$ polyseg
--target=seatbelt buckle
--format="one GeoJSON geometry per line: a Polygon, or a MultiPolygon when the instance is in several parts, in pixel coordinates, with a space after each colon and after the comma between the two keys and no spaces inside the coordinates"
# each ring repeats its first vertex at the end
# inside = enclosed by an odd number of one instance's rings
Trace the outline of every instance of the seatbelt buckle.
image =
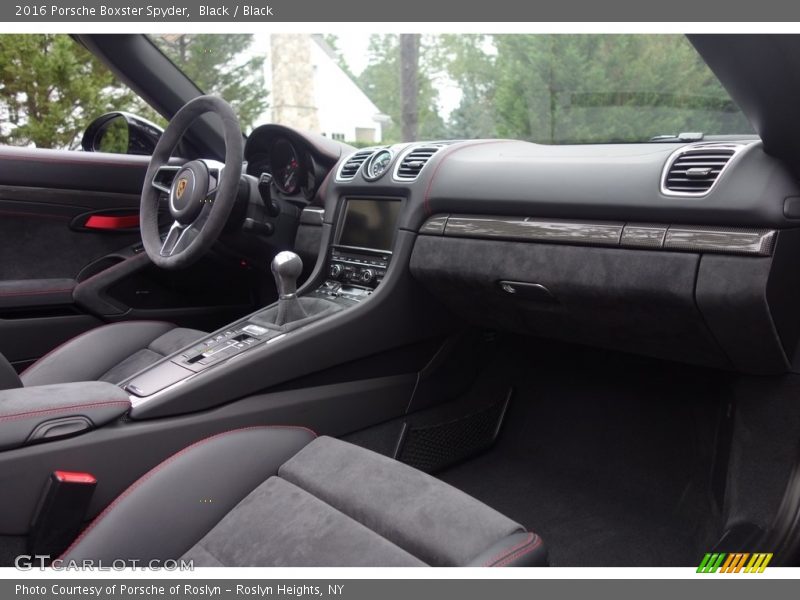
{"type": "Polygon", "coordinates": [[[48,555],[53,559],[62,553],[75,538],[83,525],[97,482],[95,477],[88,473],[64,471],[54,471],[50,476],[34,513],[28,538],[28,550],[31,555],[48,555]]]}

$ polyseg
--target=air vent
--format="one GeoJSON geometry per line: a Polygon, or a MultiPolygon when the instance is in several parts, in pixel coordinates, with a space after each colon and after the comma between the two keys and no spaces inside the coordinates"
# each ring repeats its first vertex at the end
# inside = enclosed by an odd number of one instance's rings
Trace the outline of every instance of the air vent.
{"type": "Polygon", "coordinates": [[[351,155],[340,167],[336,179],[339,181],[348,181],[353,179],[364,162],[375,152],[375,148],[369,148],[357,152],[351,155]]]}
{"type": "Polygon", "coordinates": [[[395,168],[394,179],[402,181],[414,181],[427,163],[436,153],[444,147],[444,144],[426,144],[413,147],[405,153],[395,168]]]}
{"type": "Polygon", "coordinates": [[[671,156],[662,179],[662,192],[667,195],[690,196],[698,196],[707,194],[714,185],[734,155],[744,148],[745,144],[729,144],[700,144],[681,149],[671,156]]]}

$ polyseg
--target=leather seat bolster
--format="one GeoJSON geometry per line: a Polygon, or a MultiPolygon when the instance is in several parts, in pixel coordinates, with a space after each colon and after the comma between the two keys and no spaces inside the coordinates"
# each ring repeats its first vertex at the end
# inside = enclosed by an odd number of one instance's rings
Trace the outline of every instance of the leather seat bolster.
{"type": "Polygon", "coordinates": [[[537,566],[547,566],[547,552],[541,538],[533,533],[524,532],[510,535],[497,542],[469,562],[467,566],[480,567],[514,567],[537,566]]]}
{"type": "Polygon", "coordinates": [[[296,427],[257,426],[221,433],[195,443],[167,459],[137,480],[99,515],[61,556],[66,561],[88,558],[106,560],[141,560],[178,558],[191,548],[246,496],[266,479],[277,473],[279,467],[313,439],[316,435],[308,429],[296,427]]]}
{"type": "Polygon", "coordinates": [[[157,321],[130,321],[100,326],[69,340],[41,358],[22,373],[21,380],[25,386],[33,386],[76,381],[91,381],[96,380],[110,369],[136,352],[146,347],[157,338],[174,328],[174,324],[157,321]]]}

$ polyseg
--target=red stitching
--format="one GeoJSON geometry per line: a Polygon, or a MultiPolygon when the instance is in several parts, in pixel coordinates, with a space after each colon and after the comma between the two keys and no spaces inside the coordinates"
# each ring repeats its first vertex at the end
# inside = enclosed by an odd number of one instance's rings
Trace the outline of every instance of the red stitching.
{"type": "Polygon", "coordinates": [[[126,258],[121,261],[110,266],[96,273],[82,281],[80,281],[76,287],[84,286],[89,282],[103,275],[106,275],[110,272],[127,264],[131,261],[146,255],[140,253],[126,258]]]}
{"type": "Polygon", "coordinates": [[[427,215],[432,213],[430,206],[430,199],[429,195],[434,181],[438,173],[439,169],[450,156],[461,150],[478,146],[500,143],[508,143],[510,140],[494,140],[490,141],[482,140],[480,141],[451,146],[443,152],[439,161],[436,165],[427,185],[424,197],[424,207],[427,215]]]}
{"type": "Polygon", "coordinates": [[[149,320],[138,320],[134,321],[128,321],[112,323],[108,323],[91,329],[71,338],[60,344],[30,365],[20,373],[20,376],[31,373],[35,367],[47,358],[60,350],[64,347],[72,342],[87,336],[93,332],[104,328],[122,324],[141,323],[162,323],[172,325],[172,324],[165,321],[149,320]]]}
{"type": "Polygon", "coordinates": [[[515,560],[516,560],[538,548],[542,545],[541,539],[537,539],[537,542],[531,546],[526,548],[519,551],[515,554],[510,556],[502,562],[492,565],[495,567],[504,567],[515,560]]]}
{"type": "Polygon", "coordinates": [[[484,564],[485,567],[492,566],[492,564],[496,562],[501,560],[510,554],[532,542],[535,536],[534,534],[529,532],[527,536],[520,542],[510,548],[504,550],[487,561],[484,564]]]}
{"type": "Polygon", "coordinates": [[[72,292],[74,288],[62,288],[46,290],[26,290],[14,292],[0,292],[0,297],[4,297],[25,296],[33,295],[52,294],[66,292],[72,292]]]}
{"type": "Polygon", "coordinates": [[[152,477],[159,471],[178,458],[196,447],[223,436],[256,429],[298,429],[308,431],[315,439],[317,436],[316,432],[307,427],[284,425],[272,425],[268,426],[252,426],[221,432],[195,442],[172,455],[148,471],[133,483],[98,515],[81,533],[59,557],[63,559],[92,530],[125,498],[129,495],[138,487],[152,477]]]}
{"type": "Polygon", "coordinates": [[[321,206],[325,207],[325,194],[327,193],[329,184],[331,177],[332,172],[333,174],[333,168],[325,177],[319,187],[316,195],[312,204],[314,204],[318,198],[321,200],[321,206]]]}
{"type": "Polygon", "coordinates": [[[108,401],[58,407],[53,407],[19,413],[15,413],[10,415],[0,416],[0,422],[5,421],[24,419],[36,415],[40,415],[55,412],[71,411],[75,409],[100,408],[101,407],[123,404],[129,406],[130,400],[108,401]]]}

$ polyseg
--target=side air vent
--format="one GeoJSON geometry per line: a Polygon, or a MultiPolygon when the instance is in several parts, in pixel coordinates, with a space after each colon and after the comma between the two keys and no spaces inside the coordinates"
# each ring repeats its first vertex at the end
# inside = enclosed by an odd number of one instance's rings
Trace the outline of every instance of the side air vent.
{"type": "Polygon", "coordinates": [[[340,167],[336,177],[337,181],[348,181],[353,179],[364,162],[375,152],[375,148],[369,148],[357,152],[351,155],[340,167]]]}
{"type": "Polygon", "coordinates": [[[415,146],[405,152],[395,168],[394,179],[401,181],[413,181],[417,178],[424,167],[435,154],[444,147],[444,144],[426,144],[415,146]]]}
{"type": "Polygon", "coordinates": [[[745,144],[715,143],[693,145],[680,149],[670,157],[662,178],[662,194],[676,196],[701,196],[709,193],[733,157],[744,148],[745,144]]]}

